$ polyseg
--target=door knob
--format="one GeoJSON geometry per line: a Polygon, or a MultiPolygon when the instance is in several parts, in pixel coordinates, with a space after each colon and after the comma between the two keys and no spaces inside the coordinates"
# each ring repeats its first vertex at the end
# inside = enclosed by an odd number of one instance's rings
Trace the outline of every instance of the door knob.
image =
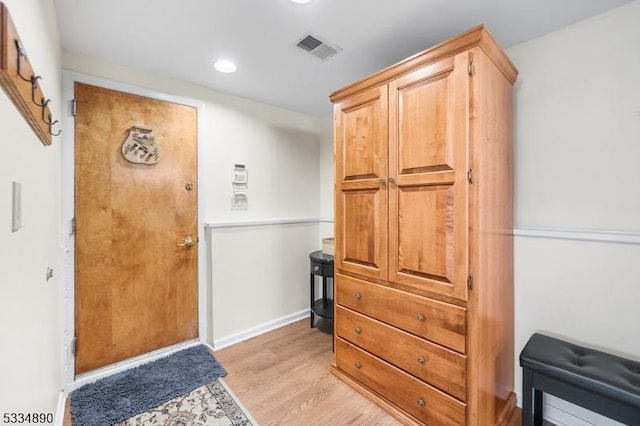
{"type": "Polygon", "coordinates": [[[180,247],[181,247],[185,246],[190,247],[194,245],[194,241],[192,237],[191,236],[187,236],[184,241],[184,242],[177,245],[180,247]]]}

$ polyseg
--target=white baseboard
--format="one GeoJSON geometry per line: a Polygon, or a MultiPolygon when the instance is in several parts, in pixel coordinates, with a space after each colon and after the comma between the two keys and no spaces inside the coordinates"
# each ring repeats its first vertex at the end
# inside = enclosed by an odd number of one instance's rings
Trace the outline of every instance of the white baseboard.
{"type": "MultiPolygon", "coordinates": [[[[550,395],[544,393],[543,400],[543,411],[545,420],[557,426],[624,426],[623,424],[581,407],[550,395]]],[[[522,394],[517,394],[518,407],[522,408],[522,394]]]]}
{"type": "Polygon", "coordinates": [[[213,347],[216,351],[232,345],[257,336],[276,329],[308,317],[309,317],[310,313],[308,308],[258,325],[235,334],[217,339],[214,337],[213,347]]]}

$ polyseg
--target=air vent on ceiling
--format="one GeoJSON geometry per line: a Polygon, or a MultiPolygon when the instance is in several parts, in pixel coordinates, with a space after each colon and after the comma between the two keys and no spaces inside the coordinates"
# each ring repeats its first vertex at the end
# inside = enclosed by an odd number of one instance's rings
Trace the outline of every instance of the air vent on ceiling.
{"type": "Polygon", "coordinates": [[[327,59],[342,51],[342,48],[331,44],[323,40],[316,36],[308,34],[301,38],[296,42],[296,46],[302,49],[323,60],[327,59]]]}

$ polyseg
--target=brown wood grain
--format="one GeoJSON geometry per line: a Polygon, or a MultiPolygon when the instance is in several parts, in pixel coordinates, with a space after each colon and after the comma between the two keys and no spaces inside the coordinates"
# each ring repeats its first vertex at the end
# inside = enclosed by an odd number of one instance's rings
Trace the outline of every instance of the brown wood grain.
{"type": "MultiPolygon", "coordinates": [[[[302,320],[215,352],[216,359],[222,363],[228,373],[223,379],[260,425],[298,426],[302,424],[312,426],[343,425],[365,425],[396,426],[402,424],[410,424],[411,419],[396,408],[394,415],[405,420],[400,421],[385,412],[394,410],[388,404],[384,410],[378,407],[385,405],[385,400],[374,394],[369,393],[344,375],[340,380],[330,373],[328,365],[332,357],[331,336],[309,327],[308,320],[302,320]]],[[[521,412],[518,408],[505,426],[521,426],[521,412]]],[[[72,426],[68,398],[63,422],[65,426],[72,426]]]]}
{"type": "Polygon", "coordinates": [[[51,111],[48,105],[43,105],[45,98],[38,82],[32,87],[31,81],[24,81],[23,78],[30,79],[37,75],[26,57],[22,57],[20,61],[20,74],[18,74],[18,52],[15,41],[20,40],[18,32],[5,5],[0,2],[0,84],[21,114],[44,145],[51,145],[52,139],[48,123],[51,111]]]}
{"type": "Polygon", "coordinates": [[[427,339],[463,354],[466,352],[466,309],[460,307],[385,286],[375,284],[341,274],[336,274],[335,279],[336,288],[335,303],[374,318],[416,335],[427,339]]]}
{"type": "Polygon", "coordinates": [[[337,336],[358,346],[386,361],[392,362],[401,369],[410,373],[420,379],[464,402],[466,398],[466,357],[460,354],[415,336],[376,320],[344,308],[338,305],[336,309],[336,332],[337,336]]]}
{"type": "MultiPolygon", "coordinates": [[[[460,399],[467,402],[466,415],[460,423],[472,426],[503,424],[511,418],[515,407],[513,388],[513,205],[512,86],[518,72],[484,27],[478,27],[336,92],[330,97],[336,104],[336,164],[342,164],[344,133],[340,120],[343,107],[373,91],[383,93],[388,86],[388,183],[387,187],[388,211],[379,213],[375,203],[340,204],[345,192],[339,186],[336,196],[336,239],[343,242],[336,247],[336,258],[344,258],[346,246],[373,235],[370,224],[380,222],[379,228],[388,230],[387,249],[387,277],[336,263],[336,322],[339,334],[346,337],[344,324],[354,319],[341,305],[396,329],[395,339],[382,337],[394,333],[383,326],[374,326],[374,334],[389,342],[390,348],[383,348],[362,337],[351,337],[350,341],[409,373],[417,380],[416,387],[431,380],[407,366],[406,352],[412,350],[411,345],[399,338],[403,330],[466,355],[466,396],[460,399]],[[345,227],[339,220],[347,208],[360,209],[359,214],[348,213],[366,226],[345,227]],[[430,311],[435,306],[448,306],[445,310],[430,311]],[[424,323],[415,321],[416,315],[425,318],[424,323]]],[[[353,352],[336,340],[335,373],[403,420],[402,410],[415,415],[415,408],[397,402],[393,378],[387,377],[386,381],[358,375],[342,361],[353,352]]],[[[357,134],[373,134],[378,120],[360,120],[357,134]]],[[[342,178],[341,166],[336,168],[336,182],[342,178]]],[[[357,148],[364,153],[373,148],[366,144],[357,148]]],[[[459,389],[446,391],[451,395],[461,396],[459,389]]],[[[367,168],[362,164],[354,164],[352,170],[367,168]]],[[[359,259],[366,259],[367,252],[362,249],[359,259]]],[[[383,190],[374,192],[383,200],[383,190]]]]}
{"type": "Polygon", "coordinates": [[[472,53],[477,72],[472,79],[472,118],[470,122],[472,139],[470,155],[476,181],[470,186],[471,270],[474,280],[474,291],[470,292],[470,310],[473,314],[474,321],[470,323],[469,344],[469,385],[487,391],[476,393],[470,404],[475,406],[473,424],[487,424],[513,408],[514,354],[513,227],[513,152],[512,129],[512,86],[484,52],[477,50],[472,53]]]}
{"type": "Polygon", "coordinates": [[[344,372],[370,388],[372,391],[384,394],[387,399],[425,424],[458,426],[465,423],[466,404],[459,401],[419,380],[388,363],[340,339],[336,339],[336,352],[337,366],[344,372]]]}
{"type": "Polygon", "coordinates": [[[76,83],[77,116],[75,123],[75,216],[76,220],[75,259],[75,324],[77,340],[76,373],[81,373],[160,348],[197,337],[197,244],[192,247],[177,247],[188,235],[197,240],[197,190],[186,191],[185,183],[197,184],[197,114],[194,108],[97,87],[76,83]],[[133,125],[144,125],[153,129],[156,140],[162,150],[160,161],[153,165],[129,163],[122,155],[121,147],[133,125]]]}
{"type": "Polygon", "coordinates": [[[394,180],[389,189],[389,281],[420,290],[432,292],[467,301],[468,239],[467,126],[468,82],[466,53],[458,55],[416,70],[389,83],[389,174],[394,180]]]}
{"type": "Polygon", "coordinates": [[[298,426],[302,424],[312,426],[343,425],[352,424],[397,426],[399,422],[338,379],[330,374],[330,363],[332,356],[332,336],[310,328],[307,320],[302,320],[254,338],[215,352],[215,356],[229,373],[224,380],[260,425],[298,426]]]}
{"type": "Polygon", "coordinates": [[[335,103],[376,86],[380,86],[420,66],[427,65],[468,50],[478,46],[489,56],[506,79],[513,84],[516,80],[518,71],[485,27],[481,25],[425,50],[336,91],[330,95],[330,100],[335,103]]]}
{"type": "Polygon", "coordinates": [[[336,245],[341,247],[335,260],[337,269],[367,276],[373,278],[387,279],[387,243],[388,233],[386,216],[388,200],[387,187],[388,170],[387,161],[387,134],[388,130],[387,113],[387,86],[380,88],[374,88],[335,106],[336,131],[335,135],[336,163],[336,210],[335,227],[341,231],[336,233],[336,245]]]}

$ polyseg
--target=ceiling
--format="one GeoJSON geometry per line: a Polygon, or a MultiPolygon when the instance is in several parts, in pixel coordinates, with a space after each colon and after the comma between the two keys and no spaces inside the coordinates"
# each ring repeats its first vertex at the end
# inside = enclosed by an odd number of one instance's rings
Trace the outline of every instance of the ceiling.
{"type": "Polygon", "coordinates": [[[288,0],[55,0],[63,49],[91,56],[313,116],[327,115],[332,111],[328,96],[333,91],[483,22],[504,48],[524,42],[586,18],[630,2],[625,0],[314,0],[307,4],[295,4],[288,0]],[[344,50],[324,61],[297,47],[296,42],[309,33],[344,50]],[[213,64],[219,57],[233,60],[239,69],[235,74],[225,74],[214,71],[213,64]]]}

